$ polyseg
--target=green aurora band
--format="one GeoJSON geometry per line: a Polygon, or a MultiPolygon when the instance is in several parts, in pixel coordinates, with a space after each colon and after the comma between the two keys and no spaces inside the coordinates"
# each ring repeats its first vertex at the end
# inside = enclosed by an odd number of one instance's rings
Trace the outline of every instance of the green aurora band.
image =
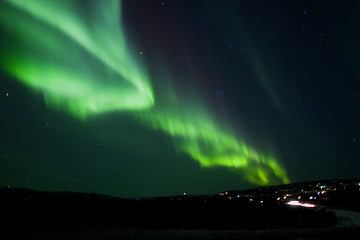
{"type": "Polygon", "coordinates": [[[184,153],[199,162],[202,167],[224,167],[238,172],[249,182],[260,185],[264,185],[279,182],[288,183],[289,181],[285,170],[276,159],[259,153],[248,146],[244,140],[237,138],[215,120],[200,103],[181,104],[175,96],[165,100],[172,105],[166,108],[156,108],[154,96],[149,76],[141,63],[134,58],[125,39],[123,27],[121,23],[121,4],[117,1],[86,1],[86,13],[80,2],[65,0],[60,2],[55,0],[32,0],[30,4],[24,4],[22,0],[5,0],[0,3],[0,16],[2,27],[22,43],[17,46],[6,50],[1,56],[1,65],[6,72],[33,89],[43,93],[48,107],[66,111],[80,120],[85,120],[91,116],[117,111],[131,112],[136,120],[149,128],[169,134],[175,141],[179,152],[184,153]]]}
{"type": "Polygon", "coordinates": [[[26,5],[22,0],[12,0],[8,3],[14,7],[1,7],[1,22],[5,24],[10,31],[15,31],[23,46],[16,49],[10,49],[2,60],[7,71],[26,84],[37,90],[43,91],[48,105],[67,110],[79,118],[85,119],[88,115],[120,110],[137,110],[151,107],[154,102],[153,94],[148,77],[145,72],[138,68],[128,51],[123,34],[120,22],[119,10],[110,2],[101,1],[98,5],[85,4],[86,8],[93,6],[87,19],[79,9],[84,8],[79,1],[77,6],[74,1],[64,1],[48,0],[35,0],[26,5]]]}

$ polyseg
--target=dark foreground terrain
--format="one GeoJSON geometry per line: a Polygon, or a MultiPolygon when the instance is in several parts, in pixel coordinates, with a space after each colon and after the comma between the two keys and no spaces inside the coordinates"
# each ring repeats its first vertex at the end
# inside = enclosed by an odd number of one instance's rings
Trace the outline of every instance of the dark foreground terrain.
{"type": "Polygon", "coordinates": [[[124,199],[96,194],[61,192],[40,192],[27,189],[9,188],[0,189],[1,224],[0,229],[0,239],[263,239],[285,238],[290,239],[342,239],[359,234],[360,230],[355,222],[348,219],[339,218],[332,209],[339,211],[350,210],[357,214],[360,197],[360,180],[328,180],[330,181],[310,182],[260,188],[243,191],[227,191],[212,195],[200,196],[178,196],[138,199],[124,199]]]}
{"type": "Polygon", "coordinates": [[[222,240],[237,239],[241,240],[246,239],[252,239],[256,240],[263,239],[312,240],[329,240],[358,239],[360,231],[358,228],[310,229],[276,230],[272,229],[268,230],[249,231],[243,230],[188,230],[164,230],[142,229],[121,229],[111,228],[107,229],[91,228],[82,228],[78,229],[68,228],[50,228],[52,229],[13,230],[13,229],[2,232],[1,239],[33,239],[39,240],[66,239],[73,240],[77,239],[86,240],[115,240],[119,239],[138,240],[157,240],[162,239],[185,240],[192,239],[201,240],[222,240]]]}

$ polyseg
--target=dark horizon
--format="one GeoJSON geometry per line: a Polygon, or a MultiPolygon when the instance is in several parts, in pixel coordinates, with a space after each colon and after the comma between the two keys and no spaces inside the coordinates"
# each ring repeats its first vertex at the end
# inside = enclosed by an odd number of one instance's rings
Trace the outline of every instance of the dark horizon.
{"type": "MultiPolygon", "coordinates": [[[[295,182],[284,184],[271,185],[263,186],[256,186],[252,188],[240,189],[223,189],[222,191],[209,193],[198,194],[194,194],[186,192],[171,195],[167,195],[132,197],[129,198],[125,197],[106,194],[94,192],[83,192],[69,191],[61,190],[57,191],[41,190],[30,188],[11,186],[0,187],[0,190],[32,191],[42,193],[56,194],[61,193],[77,194],[86,195],[92,195],[94,194],[99,196],[103,196],[111,198],[121,199],[128,200],[151,199],[161,198],[182,197],[195,197],[210,196],[214,196],[218,195],[222,193],[227,193],[232,194],[235,192],[249,193],[252,192],[254,193],[260,190],[261,191],[267,189],[283,189],[301,186],[302,185],[309,185],[330,184],[328,183],[335,184],[342,183],[346,184],[359,183],[360,185],[360,178],[345,179],[341,179],[326,179],[306,181],[295,182]]],[[[346,201],[346,199],[343,200],[346,201]]]]}
{"type": "Polygon", "coordinates": [[[160,197],[126,199],[91,193],[57,192],[39,192],[26,189],[0,189],[0,203],[7,207],[4,212],[4,216],[7,220],[0,228],[0,234],[18,235],[19,233],[3,232],[4,229],[33,229],[26,234],[40,234],[39,229],[52,229],[48,232],[58,236],[57,231],[70,229],[71,232],[80,228],[90,232],[100,228],[101,232],[119,230],[116,234],[120,236],[129,230],[138,231],[146,230],[153,234],[168,230],[173,231],[181,230],[186,232],[193,231],[206,231],[213,236],[218,231],[245,231],[253,234],[268,231],[275,235],[287,233],[302,235],[298,230],[302,229],[308,232],[309,236],[322,235],[330,236],[334,233],[346,233],[359,230],[359,219],[360,179],[351,180],[339,179],[297,183],[239,191],[226,191],[210,195],[184,195],[160,197]]]}

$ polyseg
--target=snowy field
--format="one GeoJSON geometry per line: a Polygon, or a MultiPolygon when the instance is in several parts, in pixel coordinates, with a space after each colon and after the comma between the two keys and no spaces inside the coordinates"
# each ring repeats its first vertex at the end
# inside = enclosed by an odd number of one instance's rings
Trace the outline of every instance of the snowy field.
{"type": "Polygon", "coordinates": [[[335,209],[329,209],[336,214],[338,221],[338,226],[343,227],[360,227],[360,212],[344,210],[335,209]]]}

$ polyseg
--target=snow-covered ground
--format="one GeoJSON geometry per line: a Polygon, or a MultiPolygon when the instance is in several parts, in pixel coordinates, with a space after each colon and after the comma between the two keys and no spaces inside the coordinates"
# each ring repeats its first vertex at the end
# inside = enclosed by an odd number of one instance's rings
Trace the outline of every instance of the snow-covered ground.
{"type": "Polygon", "coordinates": [[[331,211],[335,213],[338,219],[338,226],[347,227],[351,227],[360,226],[360,212],[344,210],[334,209],[328,209],[331,211]]]}

